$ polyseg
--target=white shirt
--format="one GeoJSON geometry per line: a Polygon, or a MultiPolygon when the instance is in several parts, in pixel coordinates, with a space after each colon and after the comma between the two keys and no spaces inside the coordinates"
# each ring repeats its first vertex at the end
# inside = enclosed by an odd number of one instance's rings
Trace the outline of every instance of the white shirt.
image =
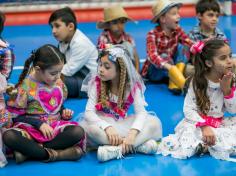
{"type": "Polygon", "coordinates": [[[66,58],[66,63],[62,69],[62,73],[67,76],[72,76],[77,72],[85,65],[90,71],[91,72],[96,72],[97,68],[97,64],[98,52],[95,46],[81,31],[77,29],[70,43],[62,43],[64,42],[59,43],[59,48],[61,52],[65,54],[66,58]]]}
{"type": "MultiPolygon", "coordinates": [[[[227,111],[230,113],[236,113],[236,91],[233,92],[232,97],[228,98],[225,98],[222,91],[220,87],[220,83],[215,83],[209,80],[208,79],[208,83],[207,94],[210,101],[210,109],[208,113],[207,112],[207,116],[211,116],[215,118],[223,117],[225,111],[227,111]]],[[[205,122],[205,120],[199,115],[198,110],[196,103],[196,99],[192,84],[193,83],[191,83],[184,101],[184,112],[185,118],[194,122],[205,122]]]]}
{"type": "MultiPolygon", "coordinates": [[[[103,130],[112,125],[105,121],[106,120],[101,119],[97,113],[95,106],[97,103],[97,92],[95,84],[94,86],[90,86],[90,91],[89,89],[88,96],[89,98],[86,106],[85,115],[85,120],[86,120],[91,123],[98,125],[103,130]]],[[[143,99],[140,89],[136,89],[134,97],[134,101],[133,103],[135,114],[132,118],[136,118],[135,119],[131,127],[130,128],[136,129],[140,131],[141,131],[143,127],[148,113],[147,112],[145,109],[146,103],[143,99]]],[[[109,99],[116,100],[117,100],[117,97],[115,95],[111,95],[114,96],[109,99]]],[[[106,117],[109,118],[113,118],[111,117],[106,117]]]]}

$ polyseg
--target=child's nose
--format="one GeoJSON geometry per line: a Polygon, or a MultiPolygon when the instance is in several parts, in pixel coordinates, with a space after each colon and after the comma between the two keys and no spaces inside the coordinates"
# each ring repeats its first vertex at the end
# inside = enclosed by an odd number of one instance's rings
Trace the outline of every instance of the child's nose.
{"type": "Polygon", "coordinates": [[[99,73],[102,73],[103,71],[102,67],[99,67],[99,73]]]}
{"type": "Polygon", "coordinates": [[[54,28],[52,28],[52,33],[55,33],[56,31],[56,29],[54,28]]]}

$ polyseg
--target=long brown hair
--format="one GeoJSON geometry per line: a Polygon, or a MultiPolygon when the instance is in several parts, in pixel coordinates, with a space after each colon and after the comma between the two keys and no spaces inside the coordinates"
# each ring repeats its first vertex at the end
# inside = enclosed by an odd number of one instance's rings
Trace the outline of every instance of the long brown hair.
{"type": "Polygon", "coordinates": [[[210,109],[210,101],[207,92],[208,83],[206,77],[205,78],[206,73],[208,73],[210,69],[206,64],[206,60],[212,61],[214,56],[215,56],[217,50],[228,44],[226,41],[219,39],[212,39],[208,41],[207,41],[204,46],[201,53],[197,53],[195,56],[195,63],[194,61],[195,69],[195,73],[194,73],[192,82],[193,84],[193,88],[196,98],[197,106],[200,112],[204,114],[208,113],[210,109]]]}

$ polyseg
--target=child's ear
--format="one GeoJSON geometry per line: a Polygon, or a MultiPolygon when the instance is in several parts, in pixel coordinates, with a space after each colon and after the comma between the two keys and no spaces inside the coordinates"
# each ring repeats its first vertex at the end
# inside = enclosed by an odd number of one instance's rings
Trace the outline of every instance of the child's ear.
{"type": "Polygon", "coordinates": [[[159,19],[159,20],[161,23],[165,23],[165,16],[163,14],[159,19]]]}
{"type": "Polygon", "coordinates": [[[75,28],[74,23],[70,22],[68,25],[68,26],[70,30],[74,30],[75,28]]]}
{"type": "Polygon", "coordinates": [[[36,73],[38,73],[42,70],[41,69],[39,66],[35,66],[34,69],[36,73]]]}
{"type": "Polygon", "coordinates": [[[196,15],[199,21],[200,20],[202,19],[202,14],[201,13],[197,13],[197,15],[196,15]]]}
{"type": "Polygon", "coordinates": [[[205,61],[206,67],[207,65],[210,69],[213,65],[212,61],[208,60],[205,61]]]}

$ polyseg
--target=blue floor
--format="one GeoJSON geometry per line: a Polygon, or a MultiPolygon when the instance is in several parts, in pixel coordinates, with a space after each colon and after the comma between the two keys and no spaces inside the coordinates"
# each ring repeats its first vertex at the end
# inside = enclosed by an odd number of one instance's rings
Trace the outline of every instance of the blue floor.
{"type": "MultiPolygon", "coordinates": [[[[27,174],[27,175],[66,176],[88,175],[111,176],[121,175],[124,176],[134,175],[141,176],[151,176],[155,175],[166,176],[174,175],[193,176],[207,175],[214,176],[231,176],[236,175],[236,164],[229,162],[217,160],[209,156],[205,156],[200,158],[194,157],[187,160],[180,160],[169,157],[165,157],[158,155],[152,156],[138,155],[130,155],[121,160],[116,160],[105,163],[98,163],[95,152],[90,152],[78,162],[68,162],[44,163],[32,161],[28,161],[20,165],[16,165],[14,160],[10,160],[8,165],[4,168],[0,170],[0,176],[13,176],[27,174]]],[[[147,85],[146,100],[149,105],[146,110],[153,111],[158,115],[162,122],[164,136],[173,133],[174,127],[183,117],[182,109],[184,96],[174,96],[167,90],[167,86],[163,84],[159,84],[157,85],[147,85]]],[[[56,42],[51,35],[50,27],[46,25],[37,25],[35,26],[22,26],[6,27],[4,33],[4,37],[11,43],[15,45],[15,52],[17,57],[15,66],[22,66],[24,61],[32,50],[43,44],[48,43],[56,44],[56,42]]],[[[127,31],[133,34],[136,41],[138,51],[141,58],[145,58],[145,34],[154,26],[148,21],[141,21],[137,24],[129,23],[127,26],[127,31]]],[[[236,53],[235,38],[233,35],[236,31],[236,17],[222,17],[220,20],[220,27],[226,34],[230,41],[233,48],[233,53],[236,53]]],[[[95,23],[84,23],[77,26],[88,35],[95,44],[100,31],[95,29],[95,23]]],[[[75,111],[75,116],[84,111],[86,100],[68,99],[65,105],[75,111]]],[[[192,18],[185,18],[181,20],[181,24],[186,31],[190,30],[192,26],[196,24],[196,20],[192,18]]],[[[20,72],[19,70],[14,70],[10,82],[16,82],[20,72]]]]}

